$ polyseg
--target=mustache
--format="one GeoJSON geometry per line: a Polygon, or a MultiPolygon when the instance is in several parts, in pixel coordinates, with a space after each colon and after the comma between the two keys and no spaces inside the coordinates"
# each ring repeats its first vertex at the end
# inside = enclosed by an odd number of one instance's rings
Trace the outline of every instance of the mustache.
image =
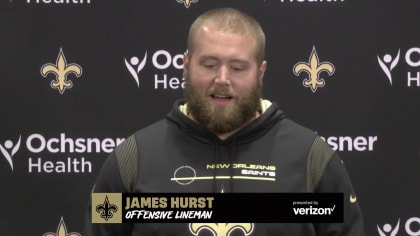
{"type": "Polygon", "coordinates": [[[206,95],[214,95],[214,94],[227,96],[231,97],[235,97],[236,95],[236,93],[231,90],[231,89],[224,86],[213,86],[208,90],[206,95]]]}

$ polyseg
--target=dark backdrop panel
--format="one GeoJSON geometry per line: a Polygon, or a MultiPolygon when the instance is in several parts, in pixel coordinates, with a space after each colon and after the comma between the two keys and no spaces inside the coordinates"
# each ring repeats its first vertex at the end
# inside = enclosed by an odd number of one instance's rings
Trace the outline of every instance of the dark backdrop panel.
{"type": "Polygon", "coordinates": [[[0,136],[0,199],[3,206],[2,235],[42,235],[49,232],[55,233],[62,219],[68,231],[81,233],[83,214],[93,182],[106,156],[123,138],[165,116],[170,109],[174,100],[182,96],[182,54],[186,48],[187,31],[194,18],[204,11],[215,7],[228,6],[236,7],[256,16],[266,31],[268,68],[264,82],[264,96],[278,103],[289,117],[319,132],[341,156],[353,181],[366,221],[367,235],[390,235],[395,229],[396,235],[420,235],[420,151],[419,147],[420,119],[420,19],[418,15],[420,2],[412,0],[392,1],[364,1],[360,0],[324,1],[263,0],[191,1],[101,1],[97,0],[61,1],[11,0],[0,2],[0,105],[1,109],[0,136]],[[321,72],[318,77],[325,80],[325,85],[312,90],[302,84],[309,75],[305,71],[295,75],[293,68],[297,63],[309,63],[312,51],[316,53],[320,63],[330,63],[334,69],[333,73],[321,72]],[[65,78],[72,83],[72,87],[61,90],[51,87],[51,81],[58,79],[51,69],[64,59],[71,71],[65,78]],[[44,76],[41,72],[42,68],[49,65],[49,73],[44,76]]]}

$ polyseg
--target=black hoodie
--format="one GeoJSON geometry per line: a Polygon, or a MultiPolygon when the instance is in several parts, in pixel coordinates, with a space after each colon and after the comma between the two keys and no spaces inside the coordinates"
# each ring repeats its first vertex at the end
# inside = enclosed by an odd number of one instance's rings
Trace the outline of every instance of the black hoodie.
{"type": "MultiPolygon", "coordinates": [[[[175,103],[173,108],[166,118],[138,131],[133,134],[137,146],[138,156],[138,174],[133,192],[154,193],[175,192],[184,193],[229,192],[279,192],[307,192],[307,170],[308,156],[313,155],[312,145],[317,137],[315,132],[300,125],[285,117],[274,102],[254,121],[228,138],[223,140],[199,126],[180,111],[179,106],[184,103],[180,100],[175,103]]],[[[226,224],[211,224],[203,230],[196,231],[192,224],[173,223],[159,224],[90,224],[90,205],[87,212],[84,236],[139,235],[200,235],[218,235],[295,236],[364,236],[362,216],[357,202],[348,200],[355,195],[345,167],[336,152],[330,150],[319,152],[328,154],[328,163],[322,173],[322,177],[314,192],[338,192],[344,194],[344,223],[319,224],[303,223],[281,223],[275,224],[247,223],[250,227],[245,230],[241,227],[226,233],[226,224]]],[[[111,153],[101,170],[95,184],[94,192],[127,192],[122,183],[115,153],[111,153]]]]}

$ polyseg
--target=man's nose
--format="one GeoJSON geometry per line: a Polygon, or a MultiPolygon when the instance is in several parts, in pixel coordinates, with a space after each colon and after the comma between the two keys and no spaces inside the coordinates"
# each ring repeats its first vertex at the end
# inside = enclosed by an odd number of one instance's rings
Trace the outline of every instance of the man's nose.
{"type": "Polygon", "coordinates": [[[225,66],[221,66],[219,70],[218,71],[217,76],[215,80],[215,83],[219,85],[230,85],[230,74],[229,69],[225,66]]]}

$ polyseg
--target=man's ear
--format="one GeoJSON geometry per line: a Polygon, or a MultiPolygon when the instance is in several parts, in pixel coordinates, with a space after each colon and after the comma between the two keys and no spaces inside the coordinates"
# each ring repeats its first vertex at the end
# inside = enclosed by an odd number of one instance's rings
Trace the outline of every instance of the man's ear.
{"type": "Polygon", "coordinates": [[[258,78],[261,82],[263,78],[266,70],[267,65],[267,61],[263,60],[261,63],[261,65],[259,67],[258,72],[259,70],[258,76],[258,78]]]}
{"type": "Polygon", "coordinates": [[[189,69],[189,59],[188,50],[184,53],[183,58],[183,73],[185,79],[185,76],[187,73],[189,69]]]}

